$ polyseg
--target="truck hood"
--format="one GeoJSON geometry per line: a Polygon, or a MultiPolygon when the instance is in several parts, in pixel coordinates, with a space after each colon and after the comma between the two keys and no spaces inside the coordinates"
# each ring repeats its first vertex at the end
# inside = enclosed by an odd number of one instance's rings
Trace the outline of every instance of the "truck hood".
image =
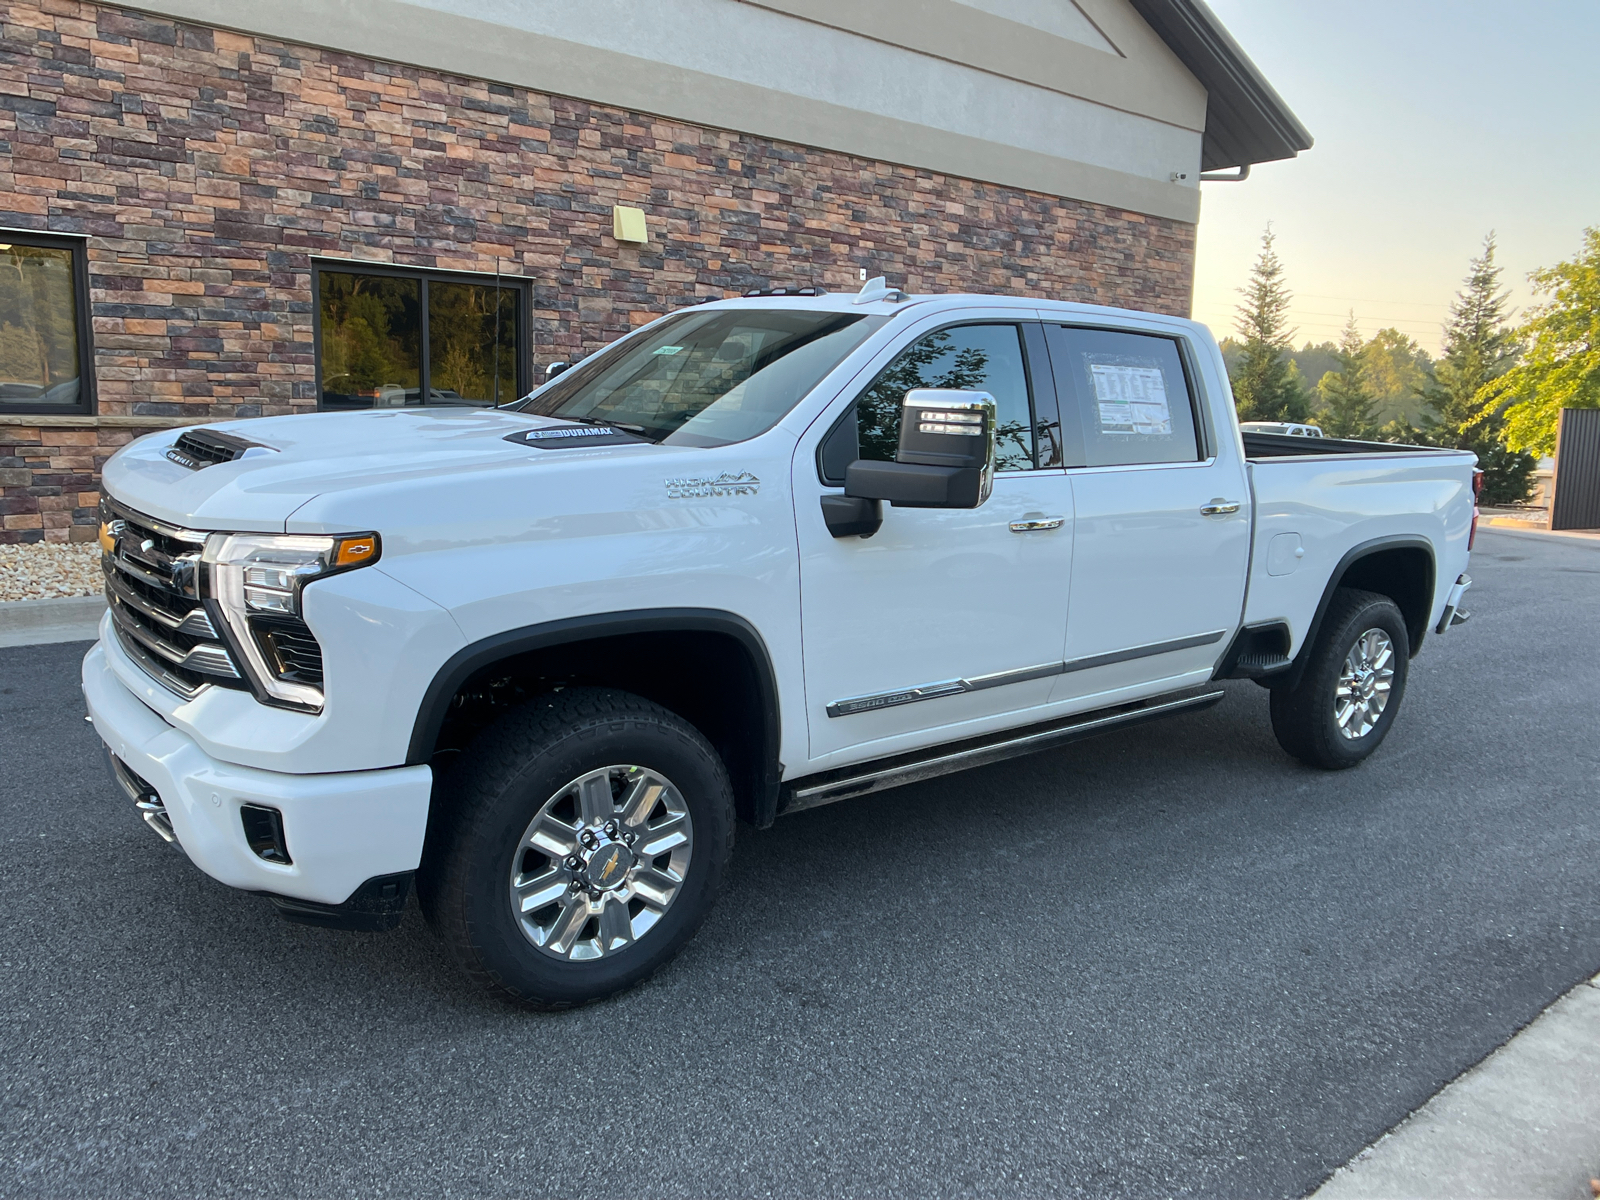
{"type": "Polygon", "coordinates": [[[533,458],[589,459],[660,452],[664,449],[645,442],[598,439],[610,444],[595,444],[583,435],[551,440],[548,450],[506,437],[538,429],[583,430],[589,426],[503,410],[440,408],[291,415],[163,431],[131,442],[108,461],[102,474],[107,493],[137,511],[179,526],[218,530],[282,532],[290,515],[317,495],[437,476],[525,469],[533,458]],[[178,437],[194,428],[211,429],[257,444],[243,459],[193,468],[167,457],[178,437]]]}

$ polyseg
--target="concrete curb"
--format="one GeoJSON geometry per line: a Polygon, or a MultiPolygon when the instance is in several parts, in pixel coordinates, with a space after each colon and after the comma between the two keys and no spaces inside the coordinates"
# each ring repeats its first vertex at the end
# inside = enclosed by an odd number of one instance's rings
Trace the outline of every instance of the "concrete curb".
{"type": "Polygon", "coordinates": [[[98,595],[49,599],[6,602],[0,604],[0,647],[92,640],[98,636],[99,621],[106,608],[105,597],[98,595]]]}
{"type": "Polygon", "coordinates": [[[1600,531],[1581,531],[1577,530],[1553,531],[1529,522],[1505,518],[1491,518],[1480,521],[1480,528],[1491,528],[1497,531],[1514,531],[1550,537],[1592,540],[1600,540],[1600,531]]]}
{"type": "Polygon", "coordinates": [[[1445,1087],[1418,1111],[1335,1173],[1310,1200],[1367,1200],[1397,1197],[1448,1200],[1477,1197],[1528,1197],[1588,1200],[1590,1178],[1600,1172],[1600,976],[1572,989],[1492,1055],[1445,1087]]]}

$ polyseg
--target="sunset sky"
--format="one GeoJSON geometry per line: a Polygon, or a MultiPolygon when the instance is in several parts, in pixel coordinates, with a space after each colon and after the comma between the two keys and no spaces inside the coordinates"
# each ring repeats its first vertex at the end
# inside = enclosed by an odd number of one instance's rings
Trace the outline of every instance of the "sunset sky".
{"type": "Polygon", "coordinates": [[[1212,8],[1312,133],[1317,145],[1295,160],[1258,166],[1245,184],[1204,183],[1193,315],[1222,336],[1231,331],[1235,307],[1266,224],[1271,220],[1293,292],[1297,342],[1335,339],[1352,307],[1364,335],[1394,325],[1436,352],[1447,307],[1485,233],[1493,228],[1515,305],[1530,303],[1526,273],[1575,254],[1583,227],[1600,223],[1600,4],[1593,0],[1531,0],[1513,5],[1472,0],[1437,2],[1355,0],[1333,6],[1290,0],[1209,0],[1212,8]]]}

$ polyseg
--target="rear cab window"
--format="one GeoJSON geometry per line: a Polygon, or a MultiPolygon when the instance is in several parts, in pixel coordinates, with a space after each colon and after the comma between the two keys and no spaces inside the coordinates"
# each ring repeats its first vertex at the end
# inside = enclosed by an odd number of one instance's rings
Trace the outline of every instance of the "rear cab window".
{"type": "Polygon", "coordinates": [[[1045,330],[1060,408],[1066,465],[1088,467],[1186,463],[1201,460],[1204,442],[1191,388],[1177,340],[1150,334],[1047,324],[1045,330]]]}

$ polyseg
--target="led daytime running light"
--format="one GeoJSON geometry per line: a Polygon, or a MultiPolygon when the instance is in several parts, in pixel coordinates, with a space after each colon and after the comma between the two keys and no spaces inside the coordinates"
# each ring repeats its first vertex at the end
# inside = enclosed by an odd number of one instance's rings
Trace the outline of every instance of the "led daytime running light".
{"type": "Polygon", "coordinates": [[[263,701],[281,706],[318,712],[324,703],[324,692],[318,687],[279,678],[276,670],[268,661],[252,617],[301,619],[303,589],[314,580],[376,562],[381,547],[376,533],[343,536],[216,534],[208,537],[202,558],[207,567],[208,599],[219,609],[230,644],[263,701]]]}

